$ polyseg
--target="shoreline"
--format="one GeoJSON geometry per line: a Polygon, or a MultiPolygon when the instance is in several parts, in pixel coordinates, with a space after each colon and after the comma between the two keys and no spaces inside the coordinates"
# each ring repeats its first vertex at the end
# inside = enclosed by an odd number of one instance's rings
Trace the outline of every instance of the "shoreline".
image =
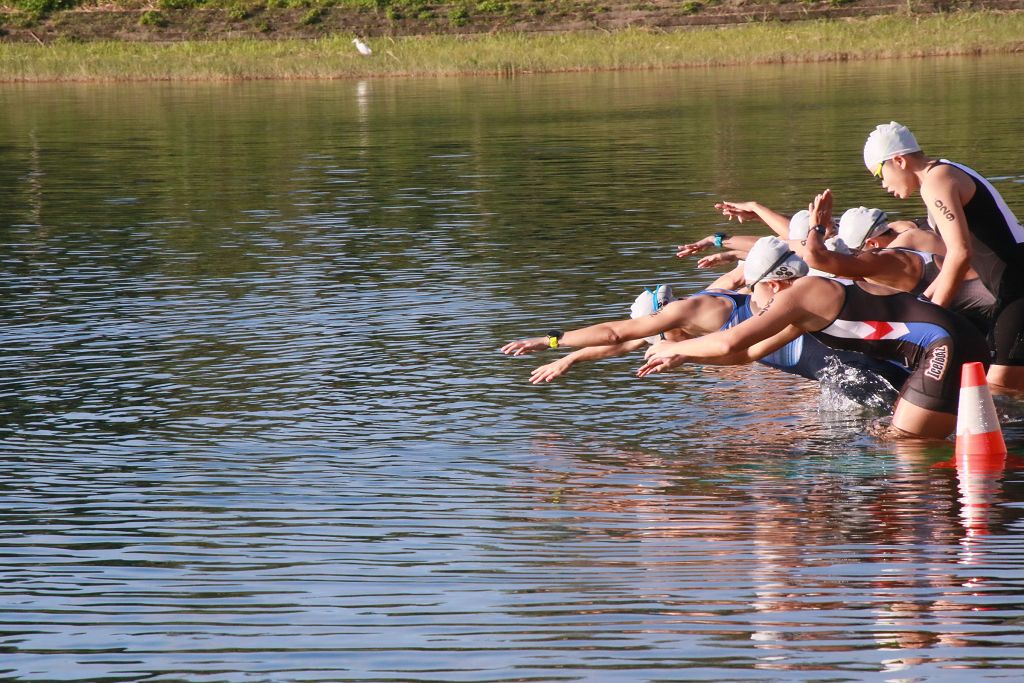
{"type": "Polygon", "coordinates": [[[593,31],[389,36],[367,39],[375,52],[369,56],[360,55],[351,43],[354,34],[338,34],[320,38],[277,40],[242,38],[226,40],[159,42],[110,41],[34,43],[0,42],[0,83],[60,83],[182,81],[325,80],[409,77],[489,76],[509,77],[524,74],[647,70],[1005,54],[1024,52],[1024,11],[979,11],[930,15],[884,15],[855,19],[818,19],[796,22],[763,22],[670,30],[633,28],[616,31],[593,31]]]}

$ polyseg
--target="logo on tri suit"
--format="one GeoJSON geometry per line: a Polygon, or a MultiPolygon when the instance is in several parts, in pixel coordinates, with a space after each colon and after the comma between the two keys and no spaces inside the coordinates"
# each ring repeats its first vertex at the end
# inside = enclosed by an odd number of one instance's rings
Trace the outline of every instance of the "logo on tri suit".
{"type": "Polygon", "coordinates": [[[934,348],[929,355],[925,375],[937,381],[941,381],[945,372],[948,355],[948,348],[945,344],[934,348]]]}

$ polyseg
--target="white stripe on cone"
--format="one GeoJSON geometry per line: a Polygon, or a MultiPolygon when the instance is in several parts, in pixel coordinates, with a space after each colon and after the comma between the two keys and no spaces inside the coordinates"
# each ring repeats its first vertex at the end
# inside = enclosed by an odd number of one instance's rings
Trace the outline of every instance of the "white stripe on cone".
{"type": "Polygon", "coordinates": [[[1001,431],[995,407],[987,385],[974,387],[965,387],[960,390],[958,410],[957,435],[974,435],[1001,431]]]}
{"type": "Polygon", "coordinates": [[[1006,455],[1006,449],[994,404],[987,382],[982,363],[965,363],[962,369],[961,386],[958,407],[956,439],[956,455],[1006,455]]]}

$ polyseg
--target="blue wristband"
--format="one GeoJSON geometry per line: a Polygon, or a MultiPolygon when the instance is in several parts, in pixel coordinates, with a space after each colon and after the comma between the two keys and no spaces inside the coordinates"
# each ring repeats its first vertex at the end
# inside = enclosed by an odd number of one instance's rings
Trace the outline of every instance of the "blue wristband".
{"type": "Polygon", "coordinates": [[[723,232],[717,232],[713,234],[714,240],[714,246],[717,248],[721,248],[723,245],[723,240],[729,236],[723,232]]]}

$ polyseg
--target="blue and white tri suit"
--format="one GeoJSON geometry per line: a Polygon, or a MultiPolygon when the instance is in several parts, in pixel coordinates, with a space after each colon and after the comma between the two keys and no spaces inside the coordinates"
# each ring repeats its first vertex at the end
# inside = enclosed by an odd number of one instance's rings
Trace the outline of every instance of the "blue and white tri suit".
{"type": "MultiPolygon", "coordinates": [[[[820,380],[825,369],[829,367],[834,357],[844,365],[854,367],[870,375],[882,378],[891,386],[897,388],[904,384],[910,373],[908,367],[869,356],[855,350],[842,350],[827,346],[813,336],[805,333],[774,352],[762,358],[758,362],[775,369],[816,381],[820,380]]],[[[727,290],[710,289],[701,291],[696,295],[708,295],[730,300],[733,305],[733,312],[721,329],[728,329],[752,317],[753,313],[750,307],[750,296],[727,290]]]]}

